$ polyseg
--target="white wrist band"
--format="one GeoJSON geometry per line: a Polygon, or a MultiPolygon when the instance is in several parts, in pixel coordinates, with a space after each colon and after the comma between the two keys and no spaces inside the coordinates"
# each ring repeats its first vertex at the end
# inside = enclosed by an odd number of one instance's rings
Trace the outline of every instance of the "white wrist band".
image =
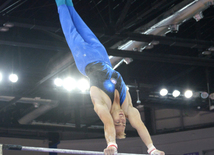
{"type": "Polygon", "coordinates": [[[149,155],[150,154],[154,152],[153,151],[157,150],[156,149],[154,146],[153,144],[152,147],[151,145],[147,151],[149,155]]]}
{"type": "Polygon", "coordinates": [[[110,144],[109,142],[107,147],[116,147],[114,148],[118,149],[118,145],[115,143],[110,142],[110,144]]]}

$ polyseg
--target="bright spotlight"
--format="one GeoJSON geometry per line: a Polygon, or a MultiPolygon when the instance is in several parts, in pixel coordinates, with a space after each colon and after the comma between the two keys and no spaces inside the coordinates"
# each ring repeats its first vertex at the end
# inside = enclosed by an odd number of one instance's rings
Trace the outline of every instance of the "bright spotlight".
{"type": "Polygon", "coordinates": [[[175,98],[178,97],[180,95],[180,91],[176,90],[174,90],[172,94],[174,98],[175,96],[175,98]]]}
{"type": "Polygon", "coordinates": [[[162,96],[166,96],[168,94],[168,90],[166,89],[161,89],[160,94],[162,96]]]}
{"type": "Polygon", "coordinates": [[[13,83],[16,83],[18,80],[18,76],[16,74],[12,74],[9,76],[9,80],[13,83]]]}
{"type": "Polygon", "coordinates": [[[185,90],[184,96],[187,98],[191,98],[193,96],[193,92],[191,90],[187,90],[186,92],[185,90]]]}
{"type": "Polygon", "coordinates": [[[62,79],[58,78],[57,77],[54,81],[54,83],[57,87],[61,87],[63,84],[63,83],[62,79]]]}
{"type": "Polygon", "coordinates": [[[63,83],[63,87],[67,90],[70,91],[76,88],[76,82],[73,78],[69,77],[65,79],[64,79],[63,83]]]}
{"type": "Polygon", "coordinates": [[[0,80],[1,82],[3,77],[1,73],[0,72],[0,80]]]}
{"type": "Polygon", "coordinates": [[[85,79],[82,79],[78,81],[78,88],[83,92],[89,89],[90,87],[89,81],[85,79]]]}

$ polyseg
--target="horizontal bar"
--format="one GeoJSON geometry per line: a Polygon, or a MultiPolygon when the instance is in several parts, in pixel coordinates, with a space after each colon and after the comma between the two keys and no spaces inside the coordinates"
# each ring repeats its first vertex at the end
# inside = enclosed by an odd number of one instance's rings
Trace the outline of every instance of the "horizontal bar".
{"type": "MultiPolygon", "coordinates": [[[[2,149],[5,150],[11,150],[28,151],[42,152],[57,153],[72,154],[76,154],[93,155],[104,155],[104,153],[103,152],[91,151],[74,150],[64,149],[47,148],[37,147],[33,147],[17,145],[7,144],[3,144],[2,149]]],[[[116,154],[119,155],[147,155],[145,154],[136,154],[120,153],[116,154]]],[[[1,143],[0,145],[2,145],[1,143]]]]}

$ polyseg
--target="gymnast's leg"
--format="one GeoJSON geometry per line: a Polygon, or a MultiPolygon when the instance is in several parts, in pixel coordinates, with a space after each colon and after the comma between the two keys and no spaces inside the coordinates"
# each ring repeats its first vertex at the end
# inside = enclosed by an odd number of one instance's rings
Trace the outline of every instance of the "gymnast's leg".
{"type": "MultiPolygon", "coordinates": [[[[92,31],[91,30],[85,23],[76,11],[74,7],[70,5],[67,5],[68,8],[71,16],[73,20],[75,26],[77,30],[84,40],[88,43],[92,45],[97,44],[101,45],[102,46],[103,46],[92,31]]],[[[66,2],[67,4],[72,3],[72,0],[66,0],[66,2]]]]}
{"type": "Polygon", "coordinates": [[[77,48],[81,48],[83,46],[80,44],[85,44],[85,42],[81,35],[78,32],[74,24],[73,20],[71,16],[68,7],[67,9],[66,1],[64,0],[56,0],[57,5],[59,14],[59,17],[64,34],[66,38],[66,40],[72,52],[77,50],[77,48]]]}

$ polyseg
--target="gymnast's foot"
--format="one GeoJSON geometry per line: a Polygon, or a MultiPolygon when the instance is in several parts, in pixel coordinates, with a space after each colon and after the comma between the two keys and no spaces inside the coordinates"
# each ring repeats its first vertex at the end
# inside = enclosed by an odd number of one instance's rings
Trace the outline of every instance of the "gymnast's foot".
{"type": "Polygon", "coordinates": [[[55,0],[55,1],[57,5],[58,6],[62,5],[73,6],[72,0],[55,0]]]}

